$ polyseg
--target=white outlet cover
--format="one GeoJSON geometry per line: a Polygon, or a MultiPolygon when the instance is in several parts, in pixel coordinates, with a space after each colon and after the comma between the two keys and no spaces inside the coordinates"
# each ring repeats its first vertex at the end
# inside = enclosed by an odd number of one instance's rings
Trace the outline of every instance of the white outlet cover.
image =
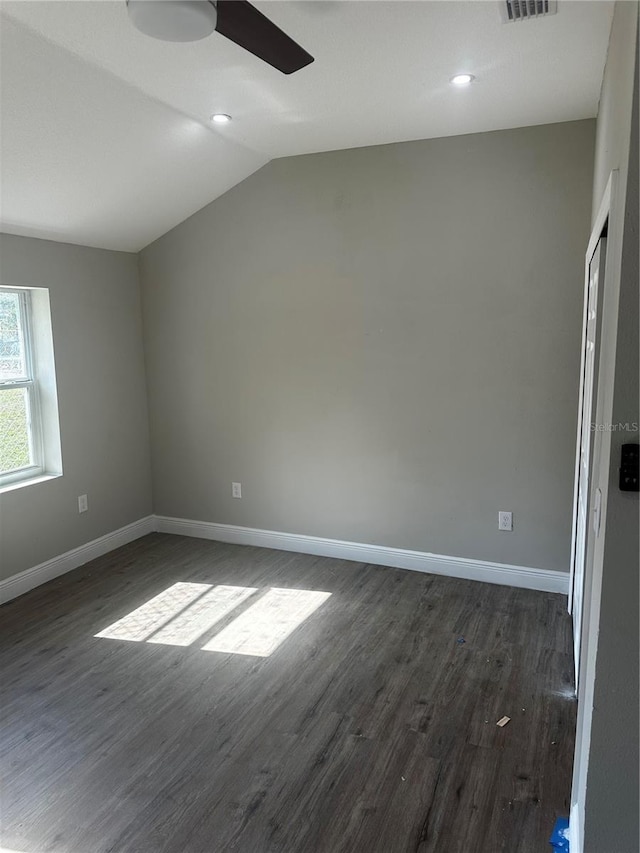
{"type": "Polygon", "coordinates": [[[498,526],[499,530],[508,531],[512,531],[513,527],[513,515],[511,511],[499,511],[498,515],[499,517],[499,521],[498,526]]]}
{"type": "Polygon", "coordinates": [[[232,482],[232,498],[242,499],[242,488],[241,483],[232,482]]]}

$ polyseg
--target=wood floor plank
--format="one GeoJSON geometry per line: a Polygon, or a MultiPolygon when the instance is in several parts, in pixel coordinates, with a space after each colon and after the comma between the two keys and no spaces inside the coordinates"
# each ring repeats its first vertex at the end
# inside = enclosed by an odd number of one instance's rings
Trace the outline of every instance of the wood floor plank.
{"type": "Polygon", "coordinates": [[[22,853],[491,853],[533,853],[544,849],[556,816],[567,814],[575,722],[569,616],[562,596],[310,556],[152,534],[34,590],[0,609],[0,713],[2,717],[2,845],[22,853]],[[268,657],[202,650],[207,643],[273,588],[331,593],[268,657]],[[258,590],[227,613],[201,602],[195,610],[176,611],[153,642],[95,636],[174,585],[187,583],[258,590]],[[189,646],[161,643],[188,629],[189,646]],[[512,719],[503,729],[495,724],[504,714],[512,719]]]}

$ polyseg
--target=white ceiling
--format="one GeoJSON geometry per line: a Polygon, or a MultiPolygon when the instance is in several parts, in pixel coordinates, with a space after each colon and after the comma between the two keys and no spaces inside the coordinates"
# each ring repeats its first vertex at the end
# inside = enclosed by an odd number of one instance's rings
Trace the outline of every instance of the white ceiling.
{"type": "Polygon", "coordinates": [[[124,0],[49,0],[45,2],[1,1],[1,228],[6,232],[135,252],[251,174],[274,157],[595,117],[613,8],[612,2],[559,0],[557,16],[503,25],[496,1],[311,0],[256,2],[256,6],[316,56],[313,65],[286,77],[217,34],[197,43],[162,43],[142,35],[129,23],[124,0]],[[458,71],[470,71],[478,79],[469,89],[455,90],[447,81],[458,71]],[[207,118],[214,112],[228,112],[235,120],[224,127],[212,126],[207,118]]]}

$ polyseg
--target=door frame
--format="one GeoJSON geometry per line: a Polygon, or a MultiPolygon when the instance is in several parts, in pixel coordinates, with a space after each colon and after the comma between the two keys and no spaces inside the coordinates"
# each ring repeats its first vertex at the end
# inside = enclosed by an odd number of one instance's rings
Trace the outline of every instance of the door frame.
{"type": "Polygon", "coordinates": [[[581,653],[582,623],[585,608],[584,603],[585,596],[590,592],[589,556],[593,547],[592,530],[595,492],[592,474],[595,470],[597,450],[599,446],[597,433],[591,430],[591,424],[596,415],[596,405],[598,389],[599,357],[606,264],[607,239],[604,235],[608,219],[597,239],[593,253],[587,252],[585,293],[583,315],[582,355],[581,360],[578,424],[574,492],[574,506],[570,589],[573,632],[574,674],[576,689],[578,685],[581,653]],[[592,367],[589,381],[587,366],[590,311],[595,310],[595,327],[592,338],[594,347],[592,367]],[[586,398],[589,402],[586,413],[584,403],[586,398]],[[579,523],[584,512],[584,527],[579,523]],[[598,258],[596,271],[593,263],[598,258]],[[585,413],[590,421],[585,422],[585,413]]]}
{"type": "MultiPolygon", "coordinates": [[[[580,678],[577,691],[578,706],[569,827],[571,850],[580,853],[583,849],[586,793],[595,685],[596,665],[602,589],[602,583],[611,454],[611,431],[595,432],[591,488],[601,488],[601,532],[594,539],[591,592],[589,598],[583,600],[582,632],[580,648],[580,678]]],[[[588,260],[592,256],[605,223],[608,218],[607,249],[603,287],[600,351],[596,408],[596,421],[604,424],[612,417],[614,393],[618,317],[621,276],[625,199],[618,196],[626,190],[626,185],[620,186],[618,170],[612,170],[597,213],[587,251],[588,260]]],[[[570,592],[573,588],[577,503],[574,502],[574,525],[572,533],[572,565],[570,592]]]]}
{"type": "MultiPolygon", "coordinates": [[[[587,327],[587,313],[589,290],[589,278],[590,264],[602,235],[602,233],[610,218],[612,202],[617,192],[618,170],[613,170],[610,175],[598,211],[594,220],[585,256],[584,273],[580,371],[579,376],[579,389],[575,463],[574,468],[574,486],[573,499],[568,610],[573,616],[577,525],[578,521],[578,493],[580,470],[580,445],[583,425],[582,416],[584,388],[585,354],[587,327]]],[[[604,314],[606,293],[612,280],[614,281],[612,265],[609,261],[611,252],[607,251],[605,262],[605,272],[604,279],[598,286],[603,289],[602,306],[602,314],[604,314]]],[[[618,236],[608,234],[608,239],[611,249],[611,236],[618,236]]],[[[598,370],[599,365],[595,365],[594,375],[598,370]]],[[[577,682],[577,661],[576,666],[576,684],[577,682]]]]}

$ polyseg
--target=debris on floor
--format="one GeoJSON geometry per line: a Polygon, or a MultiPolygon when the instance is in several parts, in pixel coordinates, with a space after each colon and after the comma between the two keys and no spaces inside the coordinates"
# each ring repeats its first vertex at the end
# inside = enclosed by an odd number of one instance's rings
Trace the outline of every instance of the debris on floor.
{"type": "Polygon", "coordinates": [[[456,643],[460,644],[464,644],[466,641],[464,637],[461,636],[457,638],[456,643]]]}
{"type": "Polygon", "coordinates": [[[497,721],[496,725],[500,727],[503,727],[509,723],[511,718],[507,716],[503,716],[500,720],[497,721]]]}
{"type": "Polygon", "coordinates": [[[569,819],[561,817],[557,819],[557,820],[550,838],[549,843],[557,853],[562,853],[562,851],[569,852],[569,819]]]}

